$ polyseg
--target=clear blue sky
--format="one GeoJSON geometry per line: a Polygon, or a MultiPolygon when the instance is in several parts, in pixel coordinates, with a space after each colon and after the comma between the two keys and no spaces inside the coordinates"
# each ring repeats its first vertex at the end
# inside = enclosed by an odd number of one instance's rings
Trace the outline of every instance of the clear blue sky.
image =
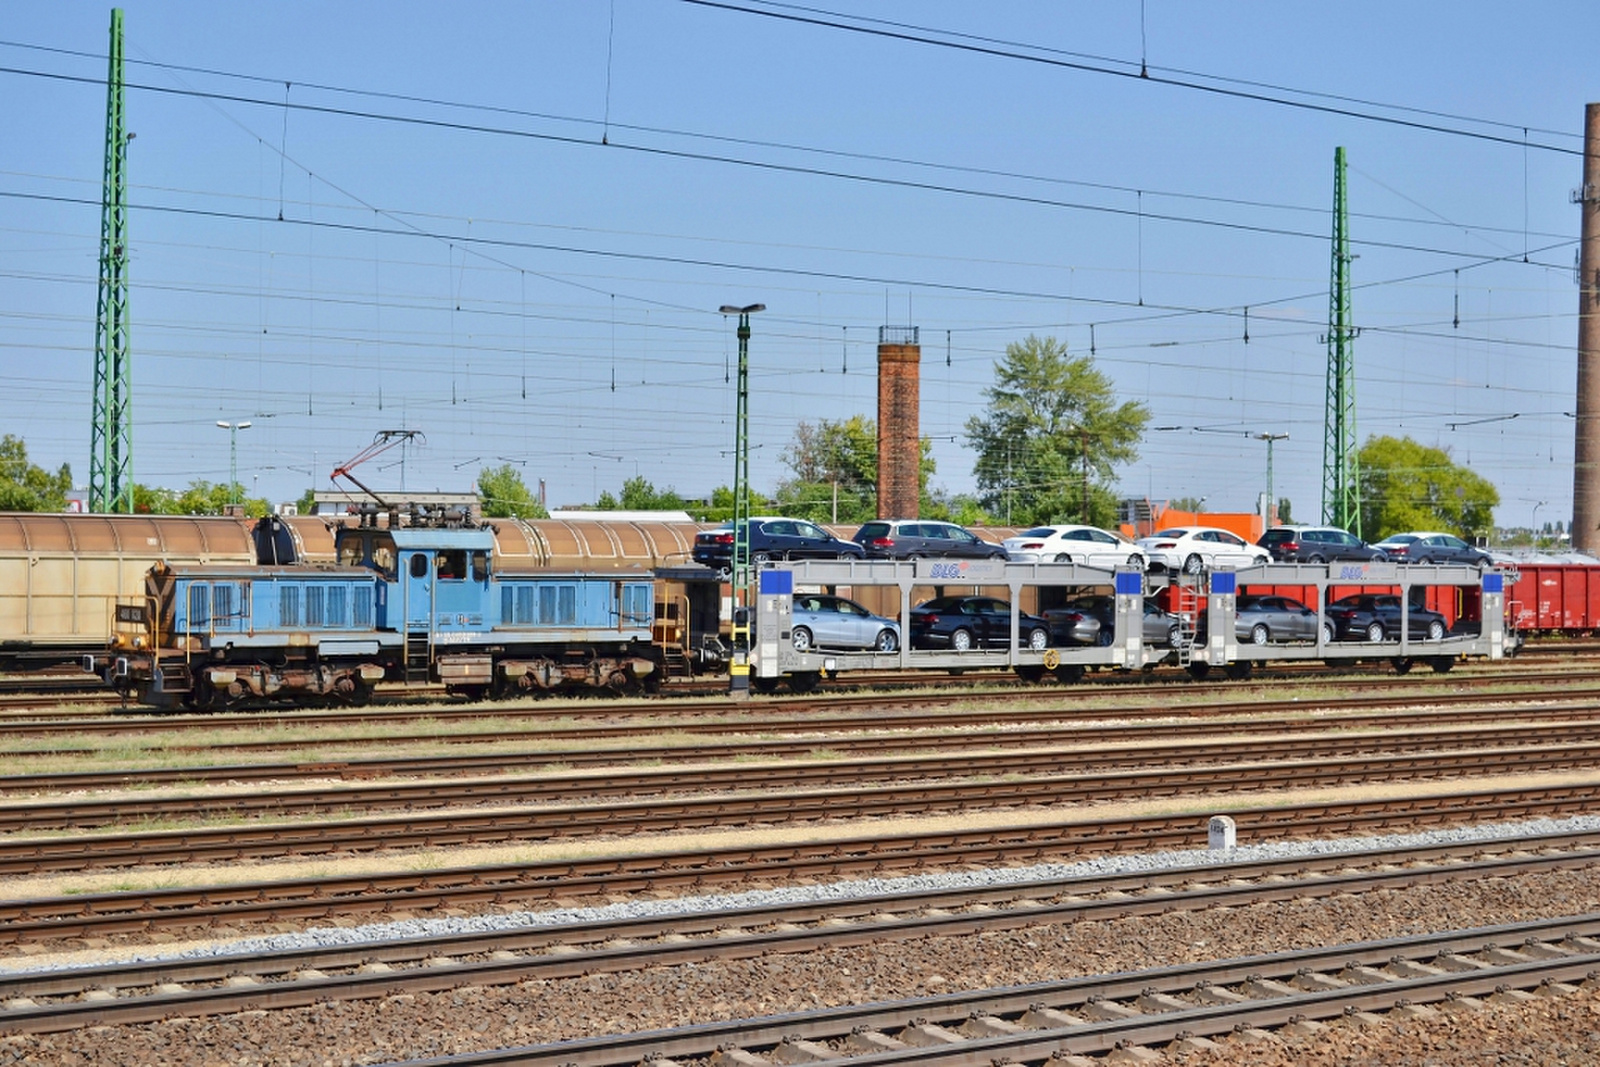
{"type": "MultiPolygon", "coordinates": [[[[1171,0],[968,4],[885,0],[813,8],[733,0],[764,15],[672,0],[224,5],[133,0],[126,8],[136,480],[161,486],[228,477],[227,435],[214,421],[252,419],[239,438],[240,479],[262,495],[289,500],[387,428],[427,434],[405,463],[409,489],[467,489],[479,467],[512,459],[555,505],[584,502],[636,473],[694,496],[731,481],[733,326],[715,308],[762,301],[752,344],[752,478],[770,488],[798,420],[875,414],[876,327],[918,324],[923,338],[922,431],[935,439],[936,483],[959,493],[974,484],[962,434],[1006,345],[1033,332],[1089,350],[1125,396],[1149,404],[1152,426],[1207,426],[1223,433],[1152,432],[1121,480],[1127,495],[1206,496],[1209,508],[1247,510],[1265,484],[1265,450],[1247,431],[1289,432],[1277,448],[1277,488],[1303,517],[1319,511],[1333,148],[1347,147],[1355,260],[1359,429],[1440,444],[1500,487],[1504,525],[1569,516],[1577,301],[1573,275],[1583,104],[1600,98],[1600,9],[1591,3],[1188,4],[1171,0]],[[1285,100],[1401,120],[1388,122],[1281,104],[1285,100]],[[870,35],[771,14],[872,28],[870,35]]],[[[0,365],[5,431],[23,436],[35,461],[87,479],[109,7],[73,2],[0,5],[0,365]]],[[[368,483],[399,486],[397,466],[368,483]]]]}

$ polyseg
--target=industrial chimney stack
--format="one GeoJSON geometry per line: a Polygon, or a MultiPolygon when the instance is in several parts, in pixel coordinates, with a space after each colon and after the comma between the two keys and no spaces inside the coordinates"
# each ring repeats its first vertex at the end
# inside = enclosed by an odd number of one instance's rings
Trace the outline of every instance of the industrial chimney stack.
{"type": "Polygon", "coordinates": [[[916,518],[919,514],[920,484],[920,444],[919,421],[920,385],[920,349],[917,326],[893,327],[884,326],[879,329],[878,358],[878,463],[877,514],[879,518],[916,518]]]}

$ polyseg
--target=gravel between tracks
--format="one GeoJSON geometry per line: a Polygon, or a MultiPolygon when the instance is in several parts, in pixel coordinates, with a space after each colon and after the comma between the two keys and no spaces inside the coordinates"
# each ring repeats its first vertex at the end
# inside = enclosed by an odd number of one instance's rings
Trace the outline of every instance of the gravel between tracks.
{"type": "MultiPolygon", "coordinates": [[[[968,937],[897,943],[891,952],[868,946],[751,960],[657,968],[633,973],[319,1005],[312,1008],[0,1039],[0,1064],[308,1064],[362,1064],[615,1032],[1125,970],[1458,927],[1600,910],[1600,876],[1586,870],[1145,918],[1036,927],[968,937]]],[[[1173,1055],[1183,1063],[1211,1065],[1360,1064],[1590,1063],[1600,1059],[1600,993],[1574,996],[1370,1027],[1343,1021],[1306,1038],[1228,1039],[1217,1052],[1173,1055]]],[[[698,899],[703,907],[827,894],[882,891],[890,882],[871,882],[698,899]]],[[[1082,865],[1051,865],[1052,872],[1126,870],[1206,860],[1206,853],[1113,857],[1082,865]]],[[[597,908],[544,913],[543,921],[682,909],[689,901],[638,901],[597,908]]],[[[1238,858],[1372,846],[1369,839],[1237,849],[1238,858]]],[[[959,879],[998,880],[1040,875],[1034,868],[917,877],[921,885],[952,885],[959,879]]],[[[1432,841],[1493,835],[1506,829],[1489,827],[1380,839],[1432,841]]],[[[399,924],[406,933],[513,918],[499,916],[399,924]]],[[[1523,825],[1528,832],[1600,825],[1600,818],[1523,825]]],[[[346,941],[352,928],[292,935],[346,941]]],[[[288,944],[271,937],[251,945],[288,944]]]]}

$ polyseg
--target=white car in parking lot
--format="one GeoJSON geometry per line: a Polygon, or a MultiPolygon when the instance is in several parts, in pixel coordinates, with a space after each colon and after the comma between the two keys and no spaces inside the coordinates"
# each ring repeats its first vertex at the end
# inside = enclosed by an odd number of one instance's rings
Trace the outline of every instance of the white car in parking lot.
{"type": "Polygon", "coordinates": [[[1231,570],[1251,567],[1269,562],[1272,557],[1266,549],[1251,544],[1229,531],[1216,528],[1194,526],[1172,528],[1160,531],[1150,537],[1140,538],[1136,543],[1145,554],[1151,568],[1160,568],[1173,573],[1199,574],[1203,569],[1231,570]]]}
{"type": "Polygon", "coordinates": [[[1073,563],[1110,570],[1120,566],[1130,566],[1143,571],[1145,564],[1145,554],[1137,545],[1118,535],[1096,527],[1073,524],[1034,527],[1003,541],[1010,561],[1023,562],[1052,562],[1073,563]]]}

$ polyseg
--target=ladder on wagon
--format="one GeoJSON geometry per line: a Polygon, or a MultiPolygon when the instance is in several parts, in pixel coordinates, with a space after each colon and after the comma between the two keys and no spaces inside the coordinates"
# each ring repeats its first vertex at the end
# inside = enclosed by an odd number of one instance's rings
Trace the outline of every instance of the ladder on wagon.
{"type": "Polygon", "coordinates": [[[1206,609],[1208,602],[1209,574],[1205,570],[1196,575],[1180,571],[1173,586],[1173,611],[1177,618],[1178,638],[1176,644],[1177,660],[1180,667],[1187,668],[1192,662],[1202,612],[1206,609]]]}

